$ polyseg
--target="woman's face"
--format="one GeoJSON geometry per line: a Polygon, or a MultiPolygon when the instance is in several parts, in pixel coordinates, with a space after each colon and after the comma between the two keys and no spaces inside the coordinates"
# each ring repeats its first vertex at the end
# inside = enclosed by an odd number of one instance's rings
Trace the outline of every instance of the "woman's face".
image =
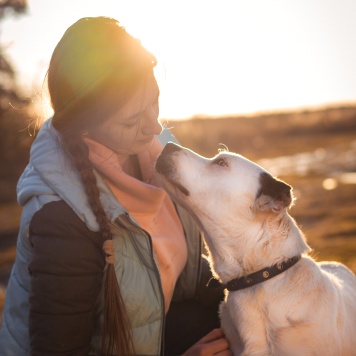
{"type": "Polygon", "coordinates": [[[153,142],[154,136],[162,133],[162,127],[158,121],[159,107],[158,101],[159,95],[159,89],[154,77],[152,76],[140,86],[133,96],[129,100],[120,110],[101,123],[101,124],[88,132],[88,136],[93,139],[108,147],[118,154],[123,155],[137,154],[150,148],[153,142]]]}

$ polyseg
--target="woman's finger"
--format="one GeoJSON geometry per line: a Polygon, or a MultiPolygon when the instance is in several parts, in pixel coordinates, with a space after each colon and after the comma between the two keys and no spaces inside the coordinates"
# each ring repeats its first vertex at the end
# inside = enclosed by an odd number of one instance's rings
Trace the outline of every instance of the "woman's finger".
{"type": "Polygon", "coordinates": [[[229,342],[224,338],[220,338],[213,341],[206,343],[202,345],[202,349],[205,348],[212,354],[210,355],[214,355],[224,351],[229,350],[229,342]]]}
{"type": "Polygon", "coordinates": [[[229,342],[224,336],[222,329],[214,329],[202,338],[188,350],[184,354],[184,356],[213,356],[217,355],[222,356],[231,356],[232,354],[229,349],[229,342]]]}
{"type": "Polygon", "coordinates": [[[229,350],[224,350],[224,351],[216,353],[216,354],[213,355],[215,356],[231,356],[233,355],[231,351],[229,350]]]}
{"type": "Polygon", "coordinates": [[[224,336],[222,329],[218,328],[216,329],[214,329],[211,331],[197,342],[200,343],[198,344],[203,343],[210,342],[214,340],[218,339],[224,336]]]}

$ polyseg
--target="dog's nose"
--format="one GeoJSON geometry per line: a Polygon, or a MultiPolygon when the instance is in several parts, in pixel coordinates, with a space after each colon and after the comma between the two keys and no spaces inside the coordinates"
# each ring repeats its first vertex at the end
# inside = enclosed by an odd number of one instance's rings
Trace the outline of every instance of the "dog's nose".
{"type": "Polygon", "coordinates": [[[166,144],[166,145],[156,161],[155,168],[157,172],[167,176],[168,175],[170,174],[173,169],[173,162],[171,158],[172,154],[177,151],[181,150],[181,146],[175,144],[171,142],[170,142],[166,144]]]}
{"type": "Polygon", "coordinates": [[[172,142],[168,142],[165,146],[162,152],[161,151],[161,155],[165,156],[168,155],[168,156],[172,154],[177,151],[181,150],[181,146],[178,145],[172,142]]]}

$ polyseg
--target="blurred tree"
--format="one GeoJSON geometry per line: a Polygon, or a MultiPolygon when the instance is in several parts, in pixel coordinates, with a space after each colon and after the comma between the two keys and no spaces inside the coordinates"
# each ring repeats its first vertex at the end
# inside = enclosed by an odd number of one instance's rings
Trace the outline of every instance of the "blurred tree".
{"type": "Polygon", "coordinates": [[[18,14],[23,13],[27,10],[27,0],[1,0],[0,3],[0,17],[3,17],[5,13],[5,12],[12,11],[18,14]]]}
{"type": "MultiPolygon", "coordinates": [[[[20,91],[16,84],[15,75],[15,70],[6,56],[5,51],[5,47],[0,41],[0,146],[0,203],[8,202],[16,198],[15,190],[16,182],[28,159],[28,153],[32,138],[28,133],[26,129],[30,118],[28,111],[30,100],[27,98],[21,98],[20,91]]],[[[0,23],[5,17],[20,15],[26,13],[28,3],[27,0],[0,0],[0,23]]]]}
{"type": "MultiPolygon", "coordinates": [[[[0,44],[0,114],[6,108],[9,101],[17,101],[18,97],[15,84],[15,72],[11,65],[7,59],[4,53],[4,48],[2,44],[0,44]]],[[[27,10],[27,0],[0,0],[0,21],[2,21],[5,16],[22,14],[27,10]]]]}

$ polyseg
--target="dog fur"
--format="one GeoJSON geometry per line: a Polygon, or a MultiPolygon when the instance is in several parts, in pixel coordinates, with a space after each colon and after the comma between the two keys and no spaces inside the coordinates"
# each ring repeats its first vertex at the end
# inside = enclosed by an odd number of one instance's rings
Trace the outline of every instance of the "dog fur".
{"type": "Polygon", "coordinates": [[[234,355],[268,355],[299,356],[314,355],[333,356],[356,355],[356,277],[345,265],[335,262],[316,262],[308,254],[309,248],[301,231],[288,212],[294,201],[291,187],[285,183],[272,177],[266,170],[242,156],[227,152],[220,152],[216,157],[209,159],[201,156],[186,148],[169,143],[158,158],[156,165],[157,177],[172,199],[189,211],[203,230],[213,273],[224,284],[237,277],[241,277],[281,262],[297,255],[302,255],[301,259],[293,266],[277,276],[249,288],[232,292],[225,291],[225,298],[220,307],[221,325],[234,355]]]}

